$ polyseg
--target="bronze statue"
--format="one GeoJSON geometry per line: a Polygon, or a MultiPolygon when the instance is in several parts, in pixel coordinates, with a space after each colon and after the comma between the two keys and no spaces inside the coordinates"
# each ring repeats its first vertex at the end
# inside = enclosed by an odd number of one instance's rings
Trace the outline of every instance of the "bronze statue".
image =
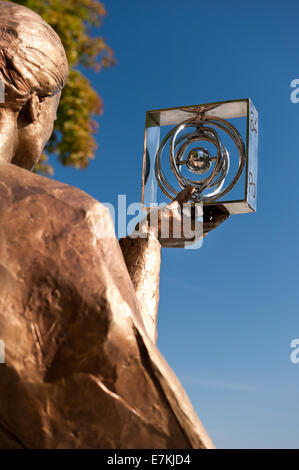
{"type": "MultiPolygon", "coordinates": [[[[179,382],[155,346],[158,297],[161,240],[150,229],[146,238],[126,238],[120,241],[116,239],[108,210],[81,190],[29,172],[35,166],[52,131],[61,92],[67,78],[68,68],[65,52],[58,36],[42,18],[25,7],[0,1],[0,79],[5,83],[5,103],[0,105],[0,338],[5,344],[5,364],[0,364],[0,448],[213,448],[212,444],[179,382]]],[[[204,214],[204,230],[205,234],[228,217],[227,211],[211,207],[204,214]]],[[[185,190],[172,204],[174,210],[191,195],[185,190]]]]}

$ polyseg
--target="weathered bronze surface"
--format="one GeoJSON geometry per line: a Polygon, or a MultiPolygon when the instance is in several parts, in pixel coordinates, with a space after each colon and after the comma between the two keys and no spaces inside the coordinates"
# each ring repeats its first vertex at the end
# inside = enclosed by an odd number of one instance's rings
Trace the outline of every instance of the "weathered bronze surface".
{"type": "Polygon", "coordinates": [[[24,7],[0,1],[0,77],[5,83],[6,101],[0,108],[0,339],[5,342],[5,364],[0,364],[0,448],[213,448],[212,444],[179,382],[155,346],[160,258],[160,242],[150,234],[146,239],[127,240],[121,241],[129,271],[126,265],[107,209],[85,193],[77,189],[28,172],[35,165],[52,130],[61,89],[67,77],[67,64],[63,48],[57,35],[40,17],[24,7]]]}
{"type": "Polygon", "coordinates": [[[0,332],[6,346],[6,364],[0,366],[0,447],[93,448],[208,448],[212,445],[180,384],[144,330],[134,291],[107,209],[80,190],[34,174],[10,164],[0,164],[0,257],[1,261],[0,332]]]}
{"type": "Polygon", "coordinates": [[[128,271],[132,280],[139,308],[143,321],[147,333],[153,342],[156,343],[157,337],[157,318],[159,299],[159,284],[161,256],[161,245],[157,239],[149,234],[147,238],[137,238],[135,239],[128,237],[120,239],[120,245],[128,271]]]}

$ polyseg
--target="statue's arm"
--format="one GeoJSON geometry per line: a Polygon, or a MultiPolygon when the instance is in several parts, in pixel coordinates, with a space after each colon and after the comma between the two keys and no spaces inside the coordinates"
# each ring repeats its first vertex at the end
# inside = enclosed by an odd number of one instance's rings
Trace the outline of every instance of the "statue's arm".
{"type": "Polygon", "coordinates": [[[157,315],[159,299],[159,284],[161,256],[161,244],[155,236],[149,234],[144,238],[139,237],[135,238],[128,237],[120,239],[120,245],[128,271],[132,280],[143,321],[148,334],[155,343],[157,336],[157,315]]]}
{"type": "MultiPolygon", "coordinates": [[[[159,209],[159,217],[154,225],[150,221],[149,216],[145,219],[148,223],[139,225],[139,229],[138,233],[144,235],[133,238],[129,236],[120,240],[120,244],[128,271],[132,280],[143,321],[148,334],[154,342],[156,342],[157,332],[157,315],[159,299],[159,286],[161,255],[161,247],[165,246],[179,247],[184,246],[184,238],[176,239],[172,238],[164,239],[160,237],[161,231],[161,220],[165,217],[170,217],[181,223],[180,216],[181,218],[180,206],[190,198],[190,189],[188,188],[180,192],[176,199],[163,208],[159,209]]],[[[219,225],[229,217],[229,213],[223,206],[217,205],[204,206],[203,219],[203,230],[200,236],[204,236],[219,225]]]]}
{"type": "Polygon", "coordinates": [[[190,198],[191,190],[188,188],[181,192],[174,201],[158,210],[157,217],[153,223],[150,212],[147,216],[136,228],[141,236],[133,237],[129,236],[125,238],[120,239],[120,245],[128,271],[132,280],[140,310],[146,330],[151,339],[156,343],[157,335],[157,315],[159,300],[159,287],[161,256],[161,246],[167,246],[165,239],[161,239],[161,220],[167,218],[177,210],[181,204],[190,198]]]}
{"type": "Polygon", "coordinates": [[[139,236],[122,238],[120,244],[126,265],[134,287],[141,315],[147,332],[154,343],[156,343],[157,335],[157,315],[159,300],[159,287],[161,256],[161,246],[166,246],[170,239],[165,240],[160,237],[162,219],[167,219],[170,227],[171,223],[169,220],[175,213],[177,218],[181,216],[176,213],[179,207],[180,209],[181,204],[190,198],[191,190],[187,189],[180,193],[175,200],[156,211],[157,218],[151,217],[154,211],[149,212],[147,216],[136,227],[135,235],[138,231],[139,236]]]}

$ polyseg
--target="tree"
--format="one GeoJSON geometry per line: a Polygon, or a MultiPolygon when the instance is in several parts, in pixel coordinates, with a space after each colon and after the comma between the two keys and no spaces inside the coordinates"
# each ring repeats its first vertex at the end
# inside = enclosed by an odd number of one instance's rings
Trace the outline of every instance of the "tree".
{"type": "Polygon", "coordinates": [[[83,73],[79,69],[79,65],[83,68],[90,68],[99,71],[114,64],[114,57],[113,52],[102,37],[93,37],[91,31],[93,27],[100,27],[106,14],[105,6],[97,0],[26,0],[22,1],[14,0],[14,2],[27,7],[41,15],[53,28],[60,37],[66,51],[70,69],[70,74],[62,95],[58,113],[58,118],[55,123],[53,134],[35,171],[45,174],[53,174],[53,168],[48,162],[48,156],[55,155],[64,166],[68,165],[85,170],[90,160],[94,158],[96,147],[94,136],[97,126],[94,116],[103,113],[102,100],[83,73]]]}

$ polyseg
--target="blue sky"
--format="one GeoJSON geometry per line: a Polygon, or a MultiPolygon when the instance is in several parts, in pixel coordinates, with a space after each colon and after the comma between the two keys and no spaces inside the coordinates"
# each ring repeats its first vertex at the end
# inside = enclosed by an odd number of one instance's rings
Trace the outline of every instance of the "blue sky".
{"type": "Polygon", "coordinates": [[[116,204],[118,194],[126,194],[128,203],[140,200],[145,111],[151,109],[251,97],[259,113],[259,155],[258,210],[256,214],[233,216],[206,238],[200,251],[165,249],[162,256],[161,283],[161,297],[158,329],[160,349],[186,389],[197,412],[218,448],[258,448],[299,447],[299,364],[295,365],[290,362],[290,341],[299,337],[298,252],[299,227],[298,212],[299,138],[299,105],[290,101],[290,82],[299,76],[299,4],[295,1],[274,2],[253,0],[246,3],[232,0],[207,2],[196,0],[105,1],[109,13],[100,32],[114,49],[117,60],[116,66],[99,74],[88,73],[94,86],[104,100],[104,113],[100,120],[97,157],[84,172],[55,165],[55,179],[80,187],[100,201],[116,204]]]}

